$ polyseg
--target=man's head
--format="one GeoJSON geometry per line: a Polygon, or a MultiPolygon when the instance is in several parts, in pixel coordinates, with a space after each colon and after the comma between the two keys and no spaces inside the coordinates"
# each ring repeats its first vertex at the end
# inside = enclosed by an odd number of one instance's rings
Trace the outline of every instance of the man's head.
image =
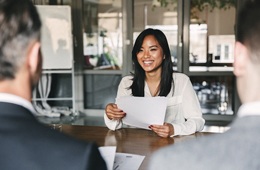
{"type": "Polygon", "coordinates": [[[256,0],[252,1],[248,0],[238,13],[237,28],[236,37],[235,54],[234,69],[234,73],[237,78],[237,82],[238,92],[242,103],[252,102],[253,101],[260,100],[260,95],[259,91],[260,81],[260,1],[256,0]]]}
{"type": "Polygon", "coordinates": [[[40,34],[41,22],[39,16],[35,7],[30,0],[0,0],[0,83],[6,81],[11,81],[17,79],[21,71],[24,71],[25,77],[29,77],[30,85],[34,85],[38,80],[39,74],[41,70],[40,40],[40,34]]]}

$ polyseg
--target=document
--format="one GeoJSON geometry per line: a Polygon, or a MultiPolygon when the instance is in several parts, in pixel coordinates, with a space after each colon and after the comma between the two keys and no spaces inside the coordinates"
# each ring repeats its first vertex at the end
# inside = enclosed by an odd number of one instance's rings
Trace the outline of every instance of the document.
{"type": "Polygon", "coordinates": [[[116,98],[116,103],[118,106],[118,108],[122,109],[126,114],[126,115],[122,120],[124,124],[150,130],[149,127],[152,124],[163,125],[167,106],[168,98],[166,97],[141,97],[126,96],[122,97],[116,98]]]}
{"type": "Polygon", "coordinates": [[[107,167],[108,170],[113,170],[114,161],[116,152],[116,146],[103,146],[98,148],[100,149],[99,150],[101,155],[106,163],[107,167]]]}
{"type": "Polygon", "coordinates": [[[113,170],[138,170],[141,164],[145,157],[145,156],[133,154],[121,153],[116,153],[115,160],[113,168],[113,170]]]}
{"type": "Polygon", "coordinates": [[[103,158],[106,163],[107,167],[108,170],[138,170],[141,164],[145,157],[145,156],[127,153],[116,153],[116,146],[103,146],[98,148],[103,158]]]}

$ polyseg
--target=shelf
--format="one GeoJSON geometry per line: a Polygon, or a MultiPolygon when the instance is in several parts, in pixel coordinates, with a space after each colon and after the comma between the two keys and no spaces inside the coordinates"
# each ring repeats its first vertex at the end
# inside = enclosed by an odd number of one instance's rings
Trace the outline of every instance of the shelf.
{"type": "Polygon", "coordinates": [[[209,72],[205,71],[207,72],[190,72],[189,71],[188,76],[233,76],[233,73],[231,72],[209,72]]]}
{"type": "Polygon", "coordinates": [[[209,66],[211,67],[203,66],[190,66],[189,68],[190,72],[202,71],[215,72],[233,72],[233,67],[221,66],[209,66]]]}
{"type": "Polygon", "coordinates": [[[121,75],[122,74],[122,70],[84,70],[84,74],[110,74],[121,75]]]}
{"type": "Polygon", "coordinates": [[[45,74],[70,74],[74,71],[72,70],[43,70],[42,73],[45,74]]]}
{"type": "Polygon", "coordinates": [[[227,125],[227,124],[231,123],[236,116],[237,115],[223,115],[225,114],[221,115],[207,114],[203,114],[203,118],[205,119],[207,125],[208,124],[223,124],[227,125]]]}
{"type": "Polygon", "coordinates": [[[203,117],[205,120],[205,125],[208,125],[213,126],[211,125],[218,126],[227,126],[234,120],[236,116],[234,115],[216,115],[208,114],[204,114],[203,117]]]}
{"type": "Polygon", "coordinates": [[[233,67],[214,67],[198,66],[190,66],[189,72],[188,75],[191,76],[233,76],[233,67]]]}
{"type": "Polygon", "coordinates": [[[31,100],[36,101],[41,101],[45,100],[46,101],[58,101],[69,100],[73,100],[73,98],[71,97],[65,97],[61,98],[35,98],[31,100]]]}

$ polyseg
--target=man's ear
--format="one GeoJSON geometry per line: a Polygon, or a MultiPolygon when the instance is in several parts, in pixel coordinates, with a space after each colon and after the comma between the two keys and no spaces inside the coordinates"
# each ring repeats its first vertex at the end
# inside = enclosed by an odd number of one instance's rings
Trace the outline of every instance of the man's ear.
{"type": "Polygon", "coordinates": [[[241,43],[240,42],[236,42],[235,44],[234,55],[234,64],[233,62],[234,72],[233,70],[234,75],[238,77],[242,75],[246,72],[246,66],[249,55],[247,47],[241,43]]]}
{"type": "Polygon", "coordinates": [[[40,59],[41,55],[40,44],[39,42],[34,42],[29,49],[28,54],[28,63],[30,70],[31,73],[33,73],[37,72],[39,61],[40,63],[41,57],[40,59]]]}

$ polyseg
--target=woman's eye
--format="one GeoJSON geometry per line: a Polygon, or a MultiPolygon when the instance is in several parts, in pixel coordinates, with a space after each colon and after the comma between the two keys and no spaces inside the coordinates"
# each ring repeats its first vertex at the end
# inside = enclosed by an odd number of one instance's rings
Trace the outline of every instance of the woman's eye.
{"type": "Polygon", "coordinates": [[[151,51],[156,51],[157,49],[156,48],[152,48],[151,51]]]}
{"type": "Polygon", "coordinates": [[[142,52],[143,50],[144,49],[139,49],[138,53],[142,52]]]}

